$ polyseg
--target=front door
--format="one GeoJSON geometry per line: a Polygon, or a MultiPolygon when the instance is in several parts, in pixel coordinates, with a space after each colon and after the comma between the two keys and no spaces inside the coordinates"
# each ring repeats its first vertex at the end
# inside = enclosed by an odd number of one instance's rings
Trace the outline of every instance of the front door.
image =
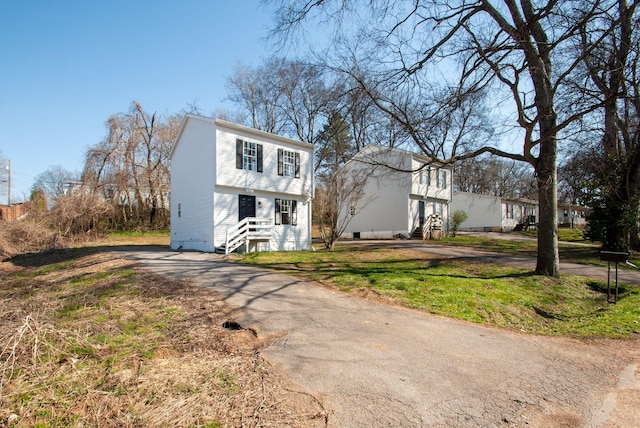
{"type": "Polygon", "coordinates": [[[240,221],[247,217],[255,217],[256,213],[256,197],[247,195],[239,195],[239,221],[240,221]]]}
{"type": "Polygon", "coordinates": [[[425,201],[420,200],[419,203],[419,227],[423,227],[425,223],[426,210],[426,206],[425,201]]]}

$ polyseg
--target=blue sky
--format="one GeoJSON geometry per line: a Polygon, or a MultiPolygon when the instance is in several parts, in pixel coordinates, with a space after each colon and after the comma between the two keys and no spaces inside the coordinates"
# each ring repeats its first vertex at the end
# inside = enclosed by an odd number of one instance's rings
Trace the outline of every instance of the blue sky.
{"type": "Polygon", "coordinates": [[[0,150],[3,157],[12,161],[12,201],[27,199],[35,177],[55,164],[72,171],[82,170],[84,151],[99,142],[106,134],[105,122],[110,115],[128,110],[131,101],[137,100],[146,111],[161,114],[178,113],[195,100],[202,111],[208,114],[216,108],[225,106],[225,81],[239,61],[247,65],[255,64],[269,55],[269,45],[264,41],[272,13],[256,0],[171,0],[68,0],[64,1],[0,0],[0,150]]]}

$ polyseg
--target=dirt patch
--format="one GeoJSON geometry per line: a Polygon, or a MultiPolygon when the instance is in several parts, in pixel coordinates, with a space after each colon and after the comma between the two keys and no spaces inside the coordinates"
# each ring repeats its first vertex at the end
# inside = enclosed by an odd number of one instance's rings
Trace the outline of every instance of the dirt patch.
{"type": "Polygon", "coordinates": [[[39,424],[55,426],[326,426],[327,414],[320,401],[293,384],[286,374],[263,358],[261,349],[270,341],[236,323],[234,308],[227,306],[213,290],[154,275],[113,253],[94,250],[66,250],[15,258],[0,264],[0,426],[33,426],[39,424]]]}

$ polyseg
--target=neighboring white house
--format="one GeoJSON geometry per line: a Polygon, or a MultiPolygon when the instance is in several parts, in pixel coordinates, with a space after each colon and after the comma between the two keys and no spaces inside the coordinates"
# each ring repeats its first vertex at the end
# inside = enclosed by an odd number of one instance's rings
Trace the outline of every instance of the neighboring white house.
{"type": "Polygon", "coordinates": [[[172,249],[229,252],[243,245],[246,250],[298,250],[310,248],[311,240],[311,202],[313,195],[313,145],[220,120],[189,114],[183,120],[170,154],[171,168],[171,236],[170,245],[172,249]]]}
{"type": "Polygon", "coordinates": [[[558,226],[563,227],[568,227],[573,228],[586,226],[588,217],[590,213],[590,209],[584,206],[567,204],[559,204],[557,213],[558,217],[558,226]]]}
{"type": "Polygon", "coordinates": [[[353,217],[342,236],[346,238],[379,239],[388,239],[400,236],[407,237],[417,234],[425,238],[437,237],[448,231],[449,206],[452,194],[452,171],[450,167],[431,164],[429,158],[403,150],[381,146],[369,145],[359,152],[343,167],[349,170],[365,171],[368,176],[365,187],[365,196],[361,207],[346,207],[353,217]]]}
{"type": "Polygon", "coordinates": [[[451,212],[461,210],[466,212],[468,217],[458,228],[462,231],[493,231],[500,232],[511,231],[519,225],[536,226],[538,217],[538,201],[522,198],[503,198],[495,196],[475,194],[464,192],[454,192],[451,204],[451,212]]]}

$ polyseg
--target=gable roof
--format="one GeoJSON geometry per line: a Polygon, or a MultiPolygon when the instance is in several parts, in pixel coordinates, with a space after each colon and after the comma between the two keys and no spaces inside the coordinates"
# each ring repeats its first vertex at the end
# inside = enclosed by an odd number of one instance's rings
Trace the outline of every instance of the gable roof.
{"type": "Polygon", "coordinates": [[[461,191],[457,191],[453,193],[454,198],[457,194],[459,196],[472,197],[478,199],[490,199],[496,202],[505,203],[525,204],[534,205],[538,205],[538,201],[534,199],[523,198],[517,197],[509,198],[511,197],[503,197],[492,195],[461,191]]]}
{"type": "Polygon", "coordinates": [[[356,158],[362,158],[369,159],[369,162],[363,160],[361,162],[374,164],[377,165],[385,165],[384,162],[376,161],[373,157],[383,154],[393,154],[401,156],[408,156],[424,164],[433,164],[440,167],[447,168],[452,168],[452,165],[443,165],[439,162],[434,161],[429,157],[424,155],[393,147],[379,145],[369,144],[356,153],[346,164],[350,163],[354,160],[361,161],[356,158]]]}
{"type": "Polygon", "coordinates": [[[186,114],[183,119],[169,154],[169,158],[172,158],[176,148],[189,122],[193,120],[198,120],[206,122],[218,127],[233,131],[251,134],[259,138],[269,139],[296,146],[304,150],[313,152],[313,145],[308,143],[253,128],[237,124],[224,120],[192,114],[186,114]]]}

